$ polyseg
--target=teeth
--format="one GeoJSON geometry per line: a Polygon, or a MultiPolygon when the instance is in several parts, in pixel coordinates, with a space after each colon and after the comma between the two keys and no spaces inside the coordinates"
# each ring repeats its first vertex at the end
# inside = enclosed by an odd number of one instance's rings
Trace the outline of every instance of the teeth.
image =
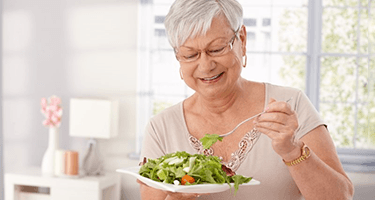
{"type": "Polygon", "coordinates": [[[210,78],[204,78],[202,79],[208,81],[213,80],[220,76],[222,74],[219,74],[215,76],[210,78]]]}

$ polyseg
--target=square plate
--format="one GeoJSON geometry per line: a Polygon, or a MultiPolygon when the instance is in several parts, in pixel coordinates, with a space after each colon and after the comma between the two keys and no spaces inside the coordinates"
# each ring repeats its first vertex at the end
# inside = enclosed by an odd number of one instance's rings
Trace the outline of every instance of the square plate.
{"type": "MultiPolygon", "coordinates": [[[[231,183],[231,187],[228,184],[209,184],[187,185],[176,185],[159,182],[150,179],[142,176],[138,174],[140,167],[141,166],[136,166],[138,167],[134,167],[118,169],[117,168],[116,172],[123,173],[131,175],[135,177],[144,183],[149,186],[157,189],[164,190],[172,192],[191,193],[215,193],[222,192],[234,187],[234,183],[231,183]]],[[[252,179],[250,182],[242,184],[239,186],[244,186],[259,185],[260,183],[259,181],[252,179]]]]}

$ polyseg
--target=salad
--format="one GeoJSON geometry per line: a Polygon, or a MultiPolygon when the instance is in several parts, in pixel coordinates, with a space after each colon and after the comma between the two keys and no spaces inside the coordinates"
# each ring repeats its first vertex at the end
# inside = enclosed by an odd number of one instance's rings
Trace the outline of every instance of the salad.
{"type": "Polygon", "coordinates": [[[231,170],[220,163],[221,160],[216,156],[207,156],[200,154],[190,154],[184,151],[181,151],[165,155],[157,159],[149,159],[146,163],[145,160],[139,171],[140,175],[155,181],[160,182],[177,185],[185,185],[208,184],[227,184],[234,183],[235,193],[236,194],[240,184],[247,183],[253,178],[249,177],[245,177],[241,175],[237,175],[231,170]]]}

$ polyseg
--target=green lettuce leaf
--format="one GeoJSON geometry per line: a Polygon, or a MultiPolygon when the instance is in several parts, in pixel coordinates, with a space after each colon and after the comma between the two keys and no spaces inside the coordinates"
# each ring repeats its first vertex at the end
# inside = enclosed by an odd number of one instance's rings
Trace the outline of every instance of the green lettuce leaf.
{"type": "Polygon", "coordinates": [[[241,175],[235,175],[231,177],[231,179],[232,181],[230,182],[234,182],[234,186],[235,190],[234,195],[235,195],[239,188],[239,185],[245,183],[249,183],[247,182],[251,181],[252,177],[245,177],[241,175]]]}
{"type": "Polygon", "coordinates": [[[205,134],[205,136],[199,140],[203,143],[202,144],[204,149],[208,149],[215,143],[219,140],[220,141],[221,141],[224,139],[217,134],[205,134]]]}

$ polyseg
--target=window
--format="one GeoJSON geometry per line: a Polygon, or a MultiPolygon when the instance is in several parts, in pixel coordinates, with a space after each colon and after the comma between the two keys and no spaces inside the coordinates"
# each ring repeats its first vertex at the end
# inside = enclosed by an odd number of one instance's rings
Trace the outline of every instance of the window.
{"type": "Polygon", "coordinates": [[[271,19],[269,18],[263,18],[263,20],[262,25],[265,26],[270,26],[271,24],[271,19]]]}
{"type": "MultiPolygon", "coordinates": [[[[297,87],[304,90],[327,123],[330,132],[344,164],[354,162],[348,152],[354,155],[364,154],[363,159],[359,163],[367,163],[371,155],[375,157],[375,58],[375,30],[369,27],[375,27],[375,20],[371,12],[375,12],[375,6],[373,1],[359,0],[268,0],[259,2],[255,0],[239,0],[244,10],[244,24],[247,30],[248,40],[247,47],[248,63],[241,76],[251,80],[265,82],[287,86],[297,87]]],[[[142,59],[139,66],[141,79],[139,98],[142,106],[139,111],[138,145],[141,141],[144,128],[149,119],[163,109],[178,102],[191,95],[193,91],[186,86],[179,76],[179,65],[167,40],[165,34],[163,22],[173,0],[155,0],[151,1],[141,1],[141,23],[151,26],[142,26],[141,37],[148,38],[140,43],[142,59]]],[[[350,168],[350,170],[375,170],[375,162],[368,168],[350,168]]],[[[140,152],[140,144],[136,150],[140,152]]]]}
{"type": "Polygon", "coordinates": [[[257,20],[253,18],[244,18],[243,20],[243,24],[246,26],[251,27],[252,26],[256,26],[257,22],[257,20]]]}

